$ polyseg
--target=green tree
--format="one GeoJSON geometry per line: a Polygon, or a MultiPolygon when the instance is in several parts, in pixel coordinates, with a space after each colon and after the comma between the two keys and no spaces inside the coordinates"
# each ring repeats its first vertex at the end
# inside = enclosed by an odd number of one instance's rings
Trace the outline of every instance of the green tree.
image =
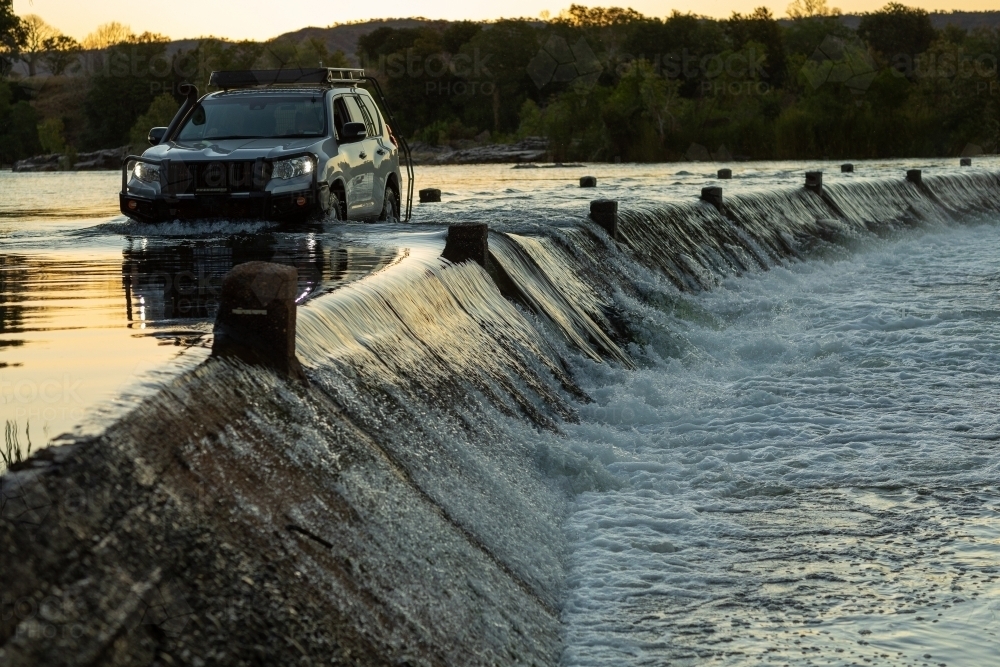
{"type": "Polygon", "coordinates": [[[573,4],[570,8],[561,12],[557,21],[565,22],[575,26],[589,28],[599,27],[598,28],[628,25],[637,22],[645,21],[645,17],[640,13],[630,8],[624,9],[617,7],[605,8],[599,7],[589,8],[585,6],[573,4]]]}
{"type": "Polygon", "coordinates": [[[184,82],[195,83],[203,89],[207,87],[211,72],[219,70],[245,70],[255,68],[262,60],[267,45],[258,42],[248,41],[228,42],[213,38],[208,38],[200,41],[194,49],[180,51],[173,56],[171,71],[177,79],[176,83],[184,82]]]}
{"type": "Polygon", "coordinates": [[[42,149],[39,141],[37,129],[38,115],[36,111],[28,102],[23,100],[12,103],[13,94],[9,85],[0,79],[0,163],[11,163],[40,153],[42,149]]]}
{"type": "Polygon", "coordinates": [[[19,58],[27,64],[29,78],[37,75],[37,66],[42,59],[46,50],[45,44],[47,40],[53,39],[59,35],[59,31],[48,24],[39,16],[31,14],[22,18],[22,22],[25,32],[25,41],[19,58]]]}
{"type": "Polygon", "coordinates": [[[909,73],[912,68],[913,59],[928,48],[935,38],[936,34],[928,14],[925,10],[908,7],[892,1],[880,10],[862,15],[857,31],[858,36],[866,42],[888,63],[892,64],[897,70],[909,73]]]}
{"type": "Polygon", "coordinates": [[[434,28],[421,27],[400,29],[384,28],[376,30],[359,40],[358,53],[366,72],[377,77],[382,84],[391,108],[407,111],[396,117],[403,135],[414,136],[420,129],[435,125],[428,138],[435,140],[442,130],[452,127],[459,119],[464,100],[454,94],[454,85],[459,79],[453,57],[446,50],[442,33],[434,28]]]}
{"type": "Polygon", "coordinates": [[[71,37],[63,35],[47,38],[43,44],[44,52],[41,57],[42,62],[53,75],[59,76],[71,69],[75,69],[81,48],[79,43],[71,37]]]}
{"type": "Polygon", "coordinates": [[[6,77],[9,73],[14,61],[18,58],[27,38],[24,23],[13,13],[13,0],[0,0],[0,78],[6,77]]]}
{"type": "Polygon", "coordinates": [[[789,59],[799,55],[809,59],[829,36],[844,41],[850,41],[854,33],[836,16],[812,16],[793,20],[784,30],[783,37],[787,55],[789,59]]]}
{"type": "Polygon", "coordinates": [[[272,40],[266,44],[264,57],[266,66],[270,68],[278,68],[282,69],[298,66],[298,51],[297,44],[290,39],[286,38],[272,40]]]}
{"type": "Polygon", "coordinates": [[[116,22],[109,22],[99,26],[91,33],[84,38],[82,45],[84,49],[93,50],[101,50],[122,44],[134,41],[135,35],[129,26],[116,22]]]}
{"type": "Polygon", "coordinates": [[[61,154],[65,152],[66,148],[66,144],[64,134],[65,125],[61,118],[48,118],[39,123],[37,129],[39,140],[43,151],[48,154],[61,154]]]}
{"type": "Polygon", "coordinates": [[[751,42],[762,45],[766,55],[766,63],[764,69],[769,84],[774,87],[784,86],[787,67],[782,30],[767,7],[760,7],[750,14],[745,16],[734,12],[727,24],[727,29],[733,48],[737,50],[742,49],[751,42]]]}
{"type": "Polygon", "coordinates": [[[344,53],[338,50],[331,53],[324,42],[317,38],[313,37],[302,40],[296,48],[296,59],[298,66],[303,68],[318,67],[349,67],[349,62],[344,53]]]}
{"type": "Polygon", "coordinates": [[[800,19],[813,17],[834,16],[841,14],[839,8],[829,8],[827,5],[827,0],[794,0],[787,8],[787,15],[793,19],[800,19]]]}
{"type": "Polygon", "coordinates": [[[122,43],[107,50],[105,67],[91,77],[84,105],[84,113],[87,123],[84,139],[85,147],[92,149],[119,147],[129,143],[131,130],[137,119],[149,109],[154,99],[166,90],[171,90],[174,82],[169,71],[166,78],[158,68],[149,64],[161,62],[165,57],[166,44],[154,35],[143,35],[138,38],[146,40],[132,43],[122,43]]]}
{"type": "Polygon", "coordinates": [[[171,94],[162,94],[153,100],[148,110],[142,115],[138,117],[130,132],[130,139],[129,143],[131,151],[136,154],[143,152],[149,145],[148,140],[148,133],[154,127],[167,127],[178,111],[180,106],[171,94]]]}
{"type": "Polygon", "coordinates": [[[558,161],[579,160],[593,161],[608,158],[610,153],[610,142],[601,112],[601,108],[611,91],[608,87],[597,86],[589,89],[581,87],[573,88],[553,96],[544,108],[530,98],[525,100],[520,110],[521,124],[518,132],[519,136],[543,136],[549,138],[549,148],[553,159],[558,161]]]}
{"type": "Polygon", "coordinates": [[[471,65],[463,77],[467,83],[476,82],[478,94],[470,94],[464,101],[464,116],[468,124],[491,129],[495,133],[513,133],[519,125],[518,111],[523,103],[536,89],[528,72],[528,65],[540,48],[538,31],[526,21],[501,20],[488,25],[461,48],[461,53],[471,65]]]}
{"type": "Polygon", "coordinates": [[[483,25],[470,21],[461,21],[450,24],[444,31],[442,35],[442,45],[445,51],[452,54],[456,54],[460,52],[462,46],[475,37],[482,29],[483,25]]]}
{"type": "Polygon", "coordinates": [[[729,48],[729,42],[720,22],[707,20],[692,14],[683,14],[675,10],[668,18],[662,21],[657,19],[635,24],[625,47],[626,51],[636,57],[650,62],[668,78],[678,80],[681,84],[679,92],[683,97],[693,98],[700,95],[706,80],[706,68],[702,66],[706,59],[729,48]]]}

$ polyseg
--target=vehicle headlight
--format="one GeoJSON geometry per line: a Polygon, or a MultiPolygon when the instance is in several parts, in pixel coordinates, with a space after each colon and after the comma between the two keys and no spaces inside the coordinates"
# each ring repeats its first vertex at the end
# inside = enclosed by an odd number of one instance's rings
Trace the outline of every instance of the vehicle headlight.
{"type": "Polygon", "coordinates": [[[304,156],[285,160],[275,161],[273,165],[272,178],[279,178],[285,180],[312,173],[314,169],[314,159],[310,156],[304,156]]]}
{"type": "Polygon", "coordinates": [[[142,162],[137,162],[134,168],[133,173],[138,180],[149,183],[159,182],[160,176],[160,166],[142,162]]]}

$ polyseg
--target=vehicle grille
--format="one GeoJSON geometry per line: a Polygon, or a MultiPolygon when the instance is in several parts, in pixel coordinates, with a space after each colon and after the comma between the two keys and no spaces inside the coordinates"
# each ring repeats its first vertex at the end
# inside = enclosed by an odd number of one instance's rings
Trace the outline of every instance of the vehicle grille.
{"type": "Polygon", "coordinates": [[[166,194],[224,194],[238,192],[262,191],[270,175],[270,165],[263,161],[232,161],[186,162],[171,160],[167,166],[166,172],[167,176],[166,194]]]}

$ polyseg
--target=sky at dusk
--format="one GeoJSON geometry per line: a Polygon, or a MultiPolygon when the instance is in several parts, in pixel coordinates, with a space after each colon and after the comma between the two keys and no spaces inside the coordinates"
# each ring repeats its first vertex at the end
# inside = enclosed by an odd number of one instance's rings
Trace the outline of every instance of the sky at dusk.
{"type": "MultiPolygon", "coordinates": [[[[301,28],[377,18],[422,16],[429,18],[482,20],[503,17],[539,17],[544,10],[555,16],[573,0],[507,0],[503,3],[461,2],[438,0],[383,0],[364,2],[339,2],[332,0],[175,0],[165,3],[130,0],[14,0],[15,12],[20,15],[35,13],[66,34],[81,40],[99,24],[114,21],[129,24],[134,32],[153,31],[178,39],[212,35],[225,38],[262,40],[301,28]]],[[[630,2],[580,2],[589,6],[628,6],[648,16],[667,16],[673,9],[715,17],[726,17],[733,11],[747,12],[762,4],[769,7],[776,16],[784,16],[788,1],[734,0],[634,0],[630,2]]],[[[930,10],[997,10],[997,0],[909,0],[905,4],[930,10]]],[[[828,0],[828,5],[849,13],[874,10],[887,2],[866,0],[828,0]]]]}

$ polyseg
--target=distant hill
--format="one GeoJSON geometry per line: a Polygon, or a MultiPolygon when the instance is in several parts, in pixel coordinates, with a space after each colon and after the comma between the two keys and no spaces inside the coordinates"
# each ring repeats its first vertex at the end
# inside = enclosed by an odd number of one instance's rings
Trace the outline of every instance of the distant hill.
{"type": "Polygon", "coordinates": [[[1000,11],[972,12],[956,11],[952,12],[931,12],[931,20],[935,28],[940,29],[952,25],[968,30],[981,27],[990,28],[1000,27],[1000,11]]]}
{"type": "MultiPolygon", "coordinates": [[[[344,52],[352,63],[358,64],[356,53],[358,42],[361,37],[383,27],[398,28],[410,28],[424,26],[444,29],[452,22],[445,20],[431,20],[418,17],[401,19],[386,19],[330,26],[325,28],[309,27],[280,35],[277,39],[287,39],[297,42],[309,38],[321,39],[331,53],[339,50],[344,52]]],[[[1000,11],[973,12],[969,11],[931,12],[931,21],[935,28],[941,29],[951,24],[970,31],[976,28],[993,28],[1000,27],[1000,11]]],[[[186,39],[172,42],[168,50],[172,52],[194,48],[200,40],[194,39],[186,39]]],[[[845,14],[842,18],[843,23],[852,29],[856,29],[861,19],[860,14],[845,14]]],[[[791,23],[787,19],[780,23],[791,23]]]]}
{"type": "MultiPolygon", "coordinates": [[[[365,22],[336,25],[324,28],[316,27],[308,27],[280,35],[277,39],[287,39],[297,42],[309,38],[317,38],[323,41],[330,52],[342,51],[354,65],[359,63],[356,53],[359,39],[363,36],[383,27],[398,28],[409,28],[421,26],[427,26],[444,29],[452,22],[445,20],[434,20],[418,18],[373,20],[365,22]]],[[[166,53],[168,57],[178,52],[194,49],[204,38],[173,40],[167,44],[166,53]]],[[[14,64],[12,72],[16,77],[27,77],[27,65],[20,61],[14,64]]],[[[43,70],[38,73],[41,78],[47,77],[48,73],[43,70]]],[[[85,52],[85,57],[92,52],[85,52]]]]}
{"type": "MultiPolygon", "coordinates": [[[[408,28],[427,26],[443,29],[452,22],[445,20],[431,20],[418,17],[403,19],[386,19],[330,26],[325,28],[315,27],[308,27],[280,35],[275,39],[299,42],[305,39],[314,38],[321,40],[330,52],[342,51],[352,63],[357,64],[358,60],[356,54],[358,42],[361,37],[383,27],[396,28],[408,28]]],[[[183,50],[190,50],[197,46],[201,39],[185,39],[170,42],[167,49],[168,55],[183,50]]]]}
{"type": "Polygon", "coordinates": [[[375,20],[362,23],[355,23],[331,26],[327,28],[309,27],[281,35],[278,39],[289,39],[296,42],[310,38],[316,38],[322,40],[331,53],[337,50],[343,51],[352,62],[356,62],[356,54],[358,42],[361,37],[383,27],[396,28],[411,28],[425,26],[444,29],[452,22],[445,20],[432,20],[421,18],[409,18],[407,19],[395,19],[375,20]]]}
{"type": "MultiPolygon", "coordinates": [[[[358,64],[358,59],[356,54],[358,42],[361,37],[383,27],[398,28],[408,28],[427,26],[444,30],[452,21],[442,20],[434,20],[417,17],[398,19],[385,19],[323,27],[308,27],[280,35],[277,39],[287,39],[297,42],[307,38],[317,38],[323,41],[330,52],[342,51],[354,65],[358,64]]],[[[931,12],[931,19],[935,28],[940,29],[953,24],[968,31],[977,28],[1000,28],[1000,11],[971,12],[967,11],[931,12]]],[[[167,54],[171,55],[179,51],[194,49],[202,39],[171,40],[167,48],[167,54]]],[[[857,14],[844,14],[842,18],[843,23],[852,29],[856,29],[862,17],[857,14]]],[[[12,69],[16,75],[27,76],[27,66],[22,62],[17,62],[12,69]]],[[[790,19],[779,19],[779,23],[786,25],[790,23],[790,19]]],[[[47,75],[42,71],[41,76],[47,75]]]]}
{"type": "MultiPolygon", "coordinates": [[[[1000,26],[1000,11],[986,11],[982,12],[960,11],[945,12],[940,11],[930,13],[932,25],[939,30],[951,25],[970,31],[976,28],[995,28],[1000,26]]],[[[846,14],[841,17],[843,23],[852,29],[856,29],[861,21],[861,14],[846,14]]],[[[787,25],[791,23],[791,19],[779,19],[780,23],[787,25]]]]}

